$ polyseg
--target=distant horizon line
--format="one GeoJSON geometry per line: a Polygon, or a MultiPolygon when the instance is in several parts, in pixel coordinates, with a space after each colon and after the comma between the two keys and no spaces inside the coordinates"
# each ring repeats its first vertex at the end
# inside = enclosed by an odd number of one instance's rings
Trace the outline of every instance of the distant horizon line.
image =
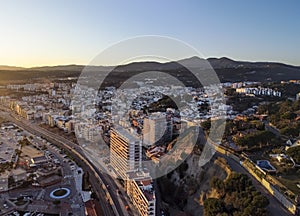
{"type": "Polygon", "coordinates": [[[152,60],[146,60],[131,61],[123,64],[109,65],[101,64],[103,65],[93,65],[77,63],[69,63],[41,65],[27,66],[8,65],[4,64],[0,64],[0,69],[3,68],[7,67],[7,69],[16,70],[21,69],[19,70],[26,69],[34,69],[39,68],[54,67],[75,66],[83,66],[108,67],[112,67],[130,64],[132,63],[143,62],[150,62],[165,63],[190,59],[195,57],[206,60],[213,59],[226,59],[231,60],[236,62],[259,63],[277,63],[295,67],[300,67],[300,65],[297,65],[283,61],[267,60],[245,60],[237,59],[225,56],[219,57],[210,57],[204,58],[197,56],[189,56],[191,57],[186,57],[181,59],[175,60],[166,61],[152,60]]]}

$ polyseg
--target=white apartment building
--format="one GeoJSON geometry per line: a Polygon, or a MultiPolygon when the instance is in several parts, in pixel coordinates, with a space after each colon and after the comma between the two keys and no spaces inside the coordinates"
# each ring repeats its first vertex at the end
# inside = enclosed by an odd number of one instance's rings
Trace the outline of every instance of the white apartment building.
{"type": "Polygon", "coordinates": [[[156,207],[156,203],[155,190],[154,190],[152,178],[147,173],[141,172],[129,172],[127,175],[126,187],[126,191],[133,204],[137,209],[139,213],[139,215],[144,216],[155,215],[156,207]]]}
{"type": "Polygon", "coordinates": [[[171,140],[172,134],[172,130],[173,124],[172,126],[172,121],[168,121],[163,113],[157,112],[150,115],[152,116],[145,118],[144,117],[143,132],[143,144],[146,146],[150,146],[154,144],[158,141],[165,135],[164,139],[171,140]]]}
{"type": "Polygon", "coordinates": [[[131,133],[125,129],[121,127],[117,126],[117,127],[111,129],[110,136],[110,163],[113,168],[120,177],[125,180],[127,177],[127,172],[138,169],[141,165],[142,153],[142,142],[141,138],[131,133]]]}

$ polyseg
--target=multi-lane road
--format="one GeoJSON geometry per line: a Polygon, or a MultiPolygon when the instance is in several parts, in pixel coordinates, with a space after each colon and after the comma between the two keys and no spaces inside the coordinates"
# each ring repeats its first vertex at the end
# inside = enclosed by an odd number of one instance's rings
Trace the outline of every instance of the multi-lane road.
{"type": "MultiPolygon", "coordinates": [[[[107,174],[102,173],[85,155],[81,147],[74,143],[43,128],[42,128],[35,124],[20,118],[13,113],[5,109],[5,111],[0,112],[1,116],[12,122],[31,133],[38,136],[42,136],[51,142],[61,147],[66,150],[75,157],[85,171],[90,173],[90,181],[97,195],[100,199],[99,201],[102,208],[103,215],[130,215],[125,209],[125,205],[131,206],[126,199],[120,199],[118,192],[117,192],[119,187],[113,178],[107,174]]],[[[232,170],[238,172],[247,174],[251,179],[257,189],[258,189],[269,199],[270,203],[268,209],[272,215],[276,215],[289,216],[290,214],[273,196],[266,191],[262,185],[258,182],[238,163],[231,158],[217,153],[220,156],[225,158],[232,170]]]]}
{"type": "Polygon", "coordinates": [[[269,193],[252,175],[248,173],[248,172],[241,164],[229,157],[225,155],[218,153],[216,153],[216,157],[217,156],[225,158],[228,164],[232,170],[233,171],[240,173],[247,174],[256,188],[258,190],[265,196],[268,198],[269,202],[269,204],[267,208],[271,215],[289,216],[291,215],[276,198],[269,193]]]}
{"type": "Polygon", "coordinates": [[[85,155],[82,150],[80,146],[64,138],[42,128],[35,124],[20,118],[13,113],[9,112],[5,109],[6,110],[1,112],[1,116],[14,123],[18,126],[22,128],[35,135],[44,137],[51,142],[59,146],[67,151],[75,158],[77,158],[77,161],[82,167],[86,172],[89,172],[90,181],[96,193],[100,200],[99,200],[102,210],[103,215],[128,215],[128,213],[125,209],[124,205],[124,199],[121,203],[116,190],[110,190],[110,188],[116,188],[115,180],[108,175],[104,174],[99,170],[95,166],[85,155]]]}

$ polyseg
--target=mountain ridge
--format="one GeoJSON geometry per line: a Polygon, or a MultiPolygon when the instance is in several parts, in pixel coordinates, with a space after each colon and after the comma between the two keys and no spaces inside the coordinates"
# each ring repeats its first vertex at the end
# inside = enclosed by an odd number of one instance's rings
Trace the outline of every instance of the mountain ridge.
{"type": "MultiPolygon", "coordinates": [[[[236,60],[226,57],[210,57],[205,59],[197,56],[193,56],[191,57],[190,57],[174,61],[171,61],[163,63],[154,61],[150,61],[132,62],[127,64],[114,66],[112,65],[108,66],[98,65],[91,65],[91,67],[104,67],[102,68],[111,67],[126,66],[132,64],[147,63],[169,64],[167,63],[177,62],[179,63],[183,61],[198,60],[202,60],[207,61],[211,64],[217,62],[225,64],[231,63],[233,65],[263,65],[267,65],[269,64],[274,65],[278,65],[290,67],[300,68],[300,66],[284,63],[273,61],[254,61],[240,60],[236,60]]],[[[4,65],[0,65],[0,71],[3,70],[45,70],[49,69],[49,70],[53,69],[57,70],[69,68],[70,69],[77,67],[82,68],[87,66],[89,65],[73,64],[68,64],[64,65],[43,66],[27,67],[14,66],[4,65]]]]}
{"type": "Polygon", "coordinates": [[[148,71],[158,71],[167,72],[176,77],[178,74],[182,77],[186,76],[189,68],[197,68],[201,64],[201,70],[212,69],[216,72],[221,82],[252,81],[275,81],[295,79],[300,79],[300,67],[298,66],[290,65],[278,62],[260,62],[236,61],[226,57],[202,59],[196,56],[192,56],[181,60],[162,63],[153,61],[137,62],[132,62],[124,65],[112,66],[93,66],[77,65],[73,64],[67,65],[50,66],[27,68],[3,66],[3,70],[0,65],[0,80],[14,80],[46,78],[51,78],[51,79],[67,77],[79,77],[81,71],[87,67],[91,71],[97,72],[108,71],[113,71],[114,73],[113,79],[119,79],[118,76],[128,78],[128,77],[137,73],[148,71]],[[188,68],[184,67],[188,64],[188,68]]]}

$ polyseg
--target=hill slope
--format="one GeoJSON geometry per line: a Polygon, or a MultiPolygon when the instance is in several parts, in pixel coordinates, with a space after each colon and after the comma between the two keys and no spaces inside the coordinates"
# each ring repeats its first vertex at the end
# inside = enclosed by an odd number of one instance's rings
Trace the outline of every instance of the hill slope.
{"type": "MultiPolygon", "coordinates": [[[[257,62],[235,61],[224,56],[223,58],[209,58],[207,60],[216,72],[221,82],[230,81],[234,82],[237,81],[275,81],[295,79],[300,79],[300,67],[293,66],[280,63],[266,62],[257,62]]],[[[153,70],[167,72],[175,76],[181,76],[193,80],[193,76],[188,76],[188,71],[181,64],[190,66],[188,67],[194,67],[206,61],[206,60],[196,57],[191,57],[191,58],[180,60],[176,62],[158,63],[160,62],[136,62],[125,65],[121,65],[114,68],[112,75],[109,79],[114,79],[118,80],[121,76],[124,80],[137,73],[153,70]]],[[[0,81],[17,80],[23,80],[45,78],[78,77],[85,66],[81,65],[68,65],[64,66],[41,67],[29,68],[25,68],[5,66],[0,66],[0,81]]],[[[103,71],[109,71],[114,67],[95,66],[91,66],[92,70],[100,72],[103,71]]]]}

